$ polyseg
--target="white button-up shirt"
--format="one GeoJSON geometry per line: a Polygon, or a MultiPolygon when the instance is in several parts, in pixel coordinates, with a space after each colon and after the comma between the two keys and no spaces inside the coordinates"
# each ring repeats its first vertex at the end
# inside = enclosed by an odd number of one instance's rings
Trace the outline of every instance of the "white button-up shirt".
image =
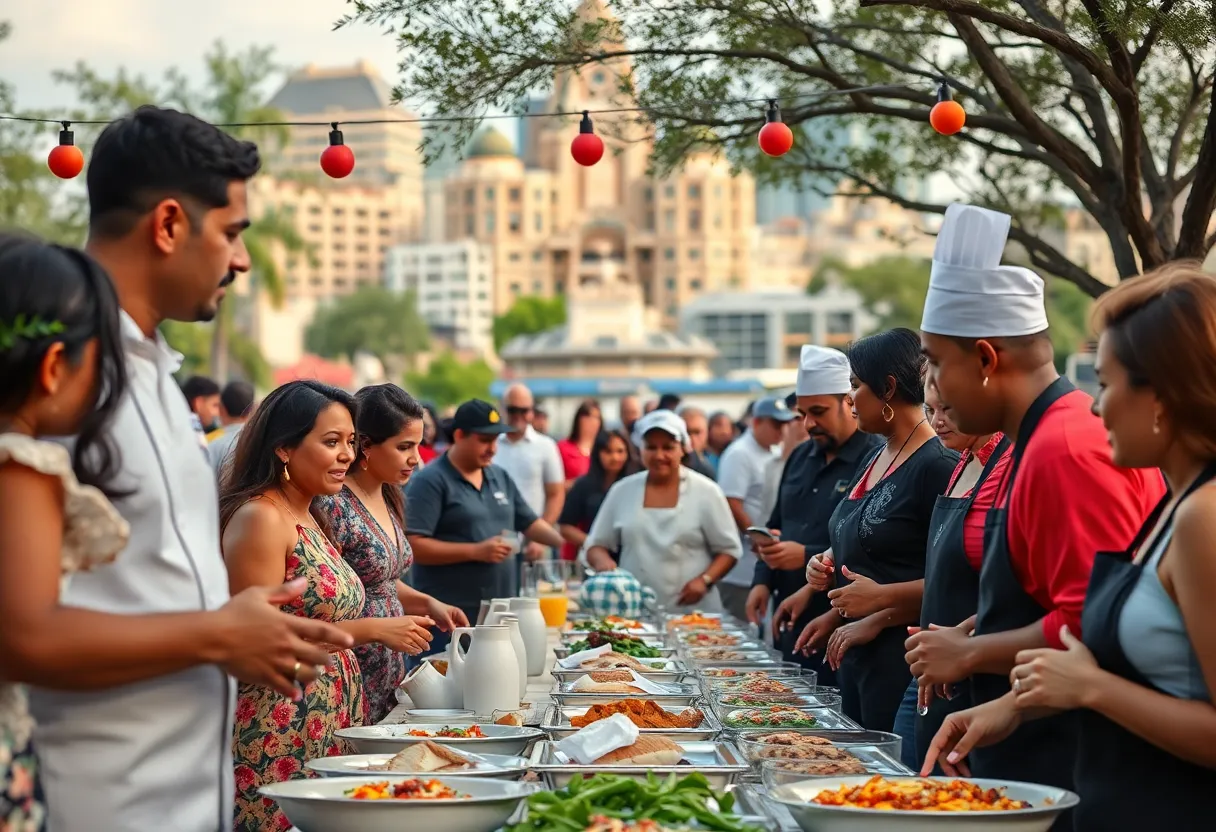
{"type": "Polygon", "coordinates": [[[543,516],[546,504],[545,485],[565,482],[564,467],[555,441],[529,425],[520,439],[513,441],[508,433],[500,437],[493,462],[508,472],[530,508],[539,516],[543,516]]]}
{"type": "MultiPolygon", "coordinates": [[[[37,722],[34,738],[48,804],[48,832],[162,832],[213,832],[232,829],[234,787],[231,750],[235,683],[217,666],[201,666],[116,689],[92,692],[30,691],[31,711],[37,722]]],[[[130,542],[114,563],[70,576],[62,596],[66,605],[120,614],[195,612],[220,608],[229,598],[228,580],[220,549],[217,493],[214,475],[195,438],[189,408],[172,375],[182,360],[160,337],[148,339],[124,312],[122,324],[131,388],[107,431],[121,451],[122,470],[114,485],[130,494],[114,503],[131,528],[130,542]]]]}
{"type": "MultiPolygon", "coordinates": [[[[750,430],[727,447],[721,456],[718,468],[718,483],[727,499],[739,499],[754,525],[764,527],[769,517],[764,514],[763,505],[766,470],[769,464],[779,453],[779,447],[764,448],[757,441],[750,430]]],[[[746,587],[751,585],[757,557],[752,550],[750,540],[746,534],[740,534],[742,555],[735,567],[721,579],[723,583],[746,587]]]]}

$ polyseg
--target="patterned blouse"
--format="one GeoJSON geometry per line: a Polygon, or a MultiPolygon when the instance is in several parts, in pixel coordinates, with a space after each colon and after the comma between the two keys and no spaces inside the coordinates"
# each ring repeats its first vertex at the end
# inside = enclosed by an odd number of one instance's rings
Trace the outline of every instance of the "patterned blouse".
{"type": "MultiPolygon", "coordinates": [[[[364,585],[366,596],[362,617],[397,617],[405,614],[397,594],[397,580],[403,578],[413,562],[413,554],[402,527],[394,516],[391,529],[385,531],[350,488],[345,486],[336,496],[319,498],[319,505],[329,521],[334,544],[340,549],[343,559],[355,570],[364,585]]],[[[397,704],[395,691],[407,672],[404,655],[377,641],[354,648],[361,670],[368,708],[363,724],[371,725],[382,721],[397,704]]]]}

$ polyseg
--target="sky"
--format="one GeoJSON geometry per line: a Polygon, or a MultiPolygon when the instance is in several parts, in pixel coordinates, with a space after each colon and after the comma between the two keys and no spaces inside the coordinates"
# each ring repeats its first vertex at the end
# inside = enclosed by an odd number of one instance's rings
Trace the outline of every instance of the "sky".
{"type": "Polygon", "coordinates": [[[219,38],[235,51],[254,45],[274,45],[277,61],[292,69],[310,63],[327,66],[349,65],[363,59],[374,64],[391,86],[397,79],[394,38],[364,24],[332,32],[332,25],[348,8],[344,0],[141,0],[45,0],[41,3],[0,2],[0,19],[12,23],[12,37],[0,46],[0,76],[16,86],[18,105],[23,108],[52,108],[74,104],[71,91],[51,81],[51,72],[84,61],[108,78],[120,68],[158,80],[168,67],[177,66],[195,80],[201,80],[203,53],[219,38]]]}

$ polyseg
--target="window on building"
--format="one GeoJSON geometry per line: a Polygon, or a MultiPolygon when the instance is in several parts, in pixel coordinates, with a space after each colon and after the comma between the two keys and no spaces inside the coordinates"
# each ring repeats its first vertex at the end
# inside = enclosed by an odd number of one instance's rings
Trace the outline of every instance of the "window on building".
{"type": "Polygon", "coordinates": [[[664,252],[664,256],[666,260],[670,261],[675,259],[675,248],[666,248],[664,252]]]}
{"type": "Polygon", "coordinates": [[[522,258],[521,253],[517,251],[513,251],[509,253],[508,258],[510,262],[519,262],[522,258]]]}
{"type": "Polygon", "coordinates": [[[369,232],[369,227],[365,225],[356,226],[356,235],[366,236],[369,232]]]}
{"type": "Polygon", "coordinates": [[[391,219],[392,215],[390,211],[386,210],[382,210],[377,214],[381,220],[387,220],[391,219]]]}
{"type": "Polygon", "coordinates": [[[667,198],[675,198],[675,186],[671,184],[667,184],[664,190],[664,193],[667,198]]]}
{"type": "Polygon", "coordinates": [[[453,283],[467,283],[467,273],[462,271],[458,272],[453,272],[449,274],[453,283]]]}
{"type": "Polygon", "coordinates": [[[484,197],[486,201],[492,202],[495,197],[495,189],[492,187],[488,187],[485,189],[485,193],[484,197]]]}
{"type": "Polygon", "coordinates": [[[643,195],[645,202],[652,202],[654,197],[653,188],[648,186],[644,188],[643,195]]]}
{"type": "Polygon", "coordinates": [[[483,291],[477,293],[477,299],[483,301],[488,300],[488,293],[483,291]]]}
{"type": "Polygon", "coordinates": [[[369,246],[365,243],[357,244],[355,248],[357,252],[365,253],[369,251],[369,246]]]}
{"type": "Polygon", "coordinates": [[[518,295],[522,292],[521,284],[517,283],[510,283],[510,290],[513,295],[518,295]]]}
{"type": "Polygon", "coordinates": [[[344,216],[346,212],[344,208],[340,207],[333,207],[332,212],[333,216],[337,217],[344,216]]]}
{"type": "Polygon", "coordinates": [[[722,228],[723,224],[722,214],[715,214],[713,222],[714,228],[718,229],[722,228]]]}
{"type": "Polygon", "coordinates": [[[826,313],[824,325],[827,335],[852,335],[854,331],[854,324],[853,313],[848,311],[835,311],[826,313]]]}
{"type": "Polygon", "coordinates": [[[513,188],[510,188],[508,192],[508,199],[512,202],[518,202],[521,197],[521,189],[517,187],[513,188]]]}
{"type": "Polygon", "coordinates": [[[784,326],[786,335],[796,335],[811,336],[813,333],[813,318],[811,312],[786,312],[784,319],[784,326]]]}
{"type": "Polygon", "coordinates": [[[649,210],[645,213],[644,224],[644,229],[648,231],[655,231],[655,213],[653,210],[649,210]]]}
{"type": "Polygon", "coordinates": [[[673,277],[668,277],[665,281],[665,285],[668,292],[675,292],[677,287],[677,280],[673,277]]]}
{"type": "Polygon", "coordinates": [[[534,215],[534,227],[537,232],[543,232],[544,228],[544,218],[542,213],[536,212],[534,215]]]}
{"type": "Polygon", "coordinates": [[[539,188],[535,190],[534,195],[535,201],[539,203],[539,202],[543,201],[544,195],[544,190],[539,188]]]}
{"type": "Polygon", "coordinates": [[[674,210],[669,209],[664,212],[664,230],[672,234],[675,230],[676,216],[674,210]]]}
{"type": "Polygon", "coordinates": [[[346,230],[345,226],[340,225],[336,225],[331,228],[333,234],[344,234],[346,230]]]}
{"type": "Polygon", "coordinates": [[[651,259],[651,253],[652,253],[650,249],[639,249],[637,252],[637,256],[640,262],[649,263],[651,259]]]}
{"type": "Polygon", "coordinates": [[[701,195],[701,189],[699,184],[689,184],[687,191],[688,197],[691,199],[699,199],[701,195]]]}
{"type": "Polygon", "coordinates": [[[346,268],[347,264],[345,260],[340,259],[332,261],[332,268],[337,269],[342,269],[346,268]]]}
{"type": "Polygon", "coordinates": [[[699,279],[692,279],[690,282],[690,289],[695,292],[701,290],[703,285],[702,281],[699,279]]]}
{"type": "Polygon", "coordinates": [[[690,248],[688,252],[688,257],[692,260],[696,260],[700,258],[700,250],[697,248],[690,248]]]}
{"type": "Polygon", "coordinates": [[[337,277],[331,282],[335,288],[343,288],[347,286],[347,282],[346,278],[342,277],[337,277]]]}
{"type": "Polygon", "coordinates": [[[367,209],[363,208],[357,208],[355,211],[355,215],[360,218],[367,217],[368,213],[367,209]]]}
{"type": "Polygon", "coordinates": [[[544,287],[542,282],[538,280],[534,280],[532,286],[532,290],[534,294],[542,294],[544,287]]]}
{"type": "Polygon", "coordinates": [[[532,253],[532,260],[535,262],[542,262],[544,257],[543,252],[538,250],[532,253]]]}
{"type": "Polygon", "coordinates": [[[514,233],[520,232],[522,227],[522,220],[520,212],[511,212],[508,216],[508,226],[510,231],[514,233]]]}
{"type": "Polygon", "coordinates": [[[344,243],[335,243],[333,246],[333,250],[336,252],[343,252],[347,249],[344,243]]]}
{"type": "Polygon", "coordinates": [[[357,270],[362,271],[366,271],[370,269],[370,263],[367,261],[357,261],[356,266],[357,270]]]}
{"type": "Polygon", "coordinates": [[[688,223],[690,232],[701,232],[701,213],[699,210],[693,209],[689,211],[689,218],[688,223]]]}
{"type": "Polygon", "coordinates": [[[475,234],[475,221],[473,215],[466,216],[466,234],[471,235],[475,234]]]}
{"type": "Polygon", "coordinates": [[[592,82],[597,85],[600,85],[604,83],[606,77],[603,71],[596,71],[592,76],[592,82]]]}
{"type": "Polygon", "coordinates": [[[495,215],[493,211],[488,211],[484,213],[485,232],[488,234],[492,234],[495,230],[495,215]]]}
{"type": "Polygon", "coordinates": [[[472,188],[468,188],[465,193],[465,202],[468,206],[474,204],[475,200],[475,190],[472,188]]]}
{"type": "Polygon", "coordinates": [[[322,231],[322,226],[318,224],[311,224],[307,227],[309,232],[315,234],[320,234],[322,231]]]}

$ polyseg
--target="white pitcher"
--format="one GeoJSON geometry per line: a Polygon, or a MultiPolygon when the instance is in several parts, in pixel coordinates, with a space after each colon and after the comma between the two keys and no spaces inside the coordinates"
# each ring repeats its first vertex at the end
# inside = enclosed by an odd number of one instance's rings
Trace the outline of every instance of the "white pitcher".
{"type": "Polygon", "coordinates": [[[539,676],[544,673],[548,650],[547,637],[547,627],[539,606],[539,599],[532,597],[518,597],[510,599],[510,609],[519,619],[519,629],[524,641],[527,654],[527,672],[529,676],[539,676]]]}
{"type": "Polygon", "coordinates": [[[447,651],[448,669],[447,676],[450,683],[452,692],[453,708],[464,708],[462,676],[464,650],[460,647],[461,635],[468,635],[471,641],[474,636],[475,628],[471,627],[453,629],[447,651]],[[461,661],[456,660],[459,653],[461,661]]]}
{"type": "Polygon", "coordinates": [[[519,618],[513,614],[503,614],[498,623],[508,627],[513,649],[516,655],[518,669],[520,701],[522,702],[526,694],[528,677],[527,668],[527,658],[526,647],[519,626],[519,618]]]}
{"type": "Polygon", "coordinates": [[[504,680],[515,679],[518,672],[508,627],[501,625],[483,625],[476,628],[471,647],[465,653],[458,649],[453,652],[453,658],[461,664],[460,676],[463,690],[463,706],[478,715],[490,715],[496,710],[515,710],[519,705],[517,685],[504,684],[504,680]]]}
{"type": "Polygon", "coordinates": [[[502,616],[511,613],[510,603],[510,599],[502,598],[497,598],[490,601],[488,610],[482,623],[486,625],[496,625],[500,623],[502,616]]]}

